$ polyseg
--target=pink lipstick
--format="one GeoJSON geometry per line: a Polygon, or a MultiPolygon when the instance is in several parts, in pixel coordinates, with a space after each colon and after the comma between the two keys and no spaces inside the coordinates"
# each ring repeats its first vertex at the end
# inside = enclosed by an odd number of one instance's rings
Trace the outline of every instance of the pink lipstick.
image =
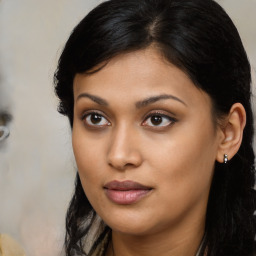
{"type": "Polygon", "coordinates": [[[117,204],[127,205],[130,204],[137,202],[149,194],[152,189],[152,188],[148,187],[136,182],[132,181],[129,180],[120,182],[115,180],[105,184],[104,188],[106,193],[106,196],[113,202],[117,204]]]}

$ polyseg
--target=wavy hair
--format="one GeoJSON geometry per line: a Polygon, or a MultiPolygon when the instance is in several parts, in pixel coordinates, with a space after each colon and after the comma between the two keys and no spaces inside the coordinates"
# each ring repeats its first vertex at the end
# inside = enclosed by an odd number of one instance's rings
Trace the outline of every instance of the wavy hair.
{"type": "MultiPolygon", "coordinates": [[[[69,38],[60,57],[57,69],[55,73],[55,90],[60,102],[58,111],[68,117],[72,129],[73,121],[73,80],[75,75],[79,73],[89,73],[101,64],[122,53],[136,51],[154,45],[164,57],[168,61],[184,71],[194,83],[198,87],[209,95],[213,104],[213,116],[216,123],[222,117],[228,114],[231,107],[235,102],[240,102],[246,110],[247,120],[240,149],[227,165],[216,163],[206,214],[206,233],[200,256],[207,250],[207,256],[231,256],[252,255],[256,228],[253,214],[256,209],[254,186],[255,179],[254,154],[252,145],[253,135],[253,119],[251,103],[251,80],[250,65],[238,32],[232,21],[223,9],[213,0],[111,0],[102,3],[90,12],[75,28],[69,38]]],[[[66,234],[65,247],[67,256],[80,255],[93,255],[100,247],[104,254],[111,229],[102,222],[98,222],[97,215],[87,199],[77,174],[74,194],[67,213],[66,222],[66,234]],[[83,249],[88,244],[91,232],[96,228],[97,232],[88,252],[83,249]]]]}

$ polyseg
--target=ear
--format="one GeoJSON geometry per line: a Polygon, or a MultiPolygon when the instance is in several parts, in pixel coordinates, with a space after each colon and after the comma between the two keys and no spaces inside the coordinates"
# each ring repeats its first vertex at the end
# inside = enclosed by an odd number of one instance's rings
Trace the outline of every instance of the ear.
{"type": "Polygon", "coordinates": [[[216,159],[218,162],[223,163],[224,161],[224,157],[225,153],[228,157],[229,161],[238,151],[240,147],[242,140],[243,136],[243,132],[246,122],[246,113],[244,108],[242,104],[238,103],[235,103],[231,108],[228,116],[223,123],[220,129],[222,134],[220,142],[217,153],[216,159]]]}

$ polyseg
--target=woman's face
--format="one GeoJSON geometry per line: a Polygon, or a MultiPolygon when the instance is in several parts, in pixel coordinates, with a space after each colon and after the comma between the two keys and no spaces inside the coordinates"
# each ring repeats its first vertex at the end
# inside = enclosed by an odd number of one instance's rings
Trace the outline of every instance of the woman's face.
{"type": "Polygon", "coordinates": [[[166,61],[152,47],[148,49],[121,55],[114,58],[101,70],[91,75],[81,74],[76,75],[74,82],[74,101],[73,147],[79,173],[83,188],[92,206],[101,217],[113,230],[128,234],[151,234],[165,230],[170,230],[182,225],[188,229],[194,225],[202,225],[205,215],[209,191],[212,179],[214,166],[220,140],[220,129],[215,127],[212,116],[211,101],[208,95],[196,87],[184,72],[166,61]]]}

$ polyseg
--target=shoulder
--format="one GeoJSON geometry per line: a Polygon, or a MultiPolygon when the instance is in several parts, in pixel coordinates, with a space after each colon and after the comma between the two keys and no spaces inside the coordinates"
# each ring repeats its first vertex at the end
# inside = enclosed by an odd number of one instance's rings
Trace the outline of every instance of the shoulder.
{"type": "Polygon", "coordinates": [[[16,241],[9,236],[4,234],[0,234],[0,256],[25,256],[25,252],[24,251],[16,241]]]}

